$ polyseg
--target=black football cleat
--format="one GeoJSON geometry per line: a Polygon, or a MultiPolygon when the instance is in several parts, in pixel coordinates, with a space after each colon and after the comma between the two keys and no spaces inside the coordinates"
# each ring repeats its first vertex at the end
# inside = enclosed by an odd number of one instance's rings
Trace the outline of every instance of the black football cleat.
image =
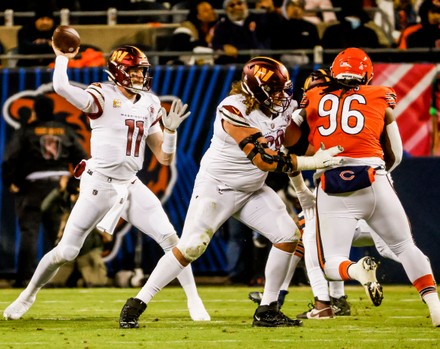
{"type": "MultiPolygon", "coordinates": [[[[262,292],[254,291],[255,292],[250,292],[247,297],[255,303],[260,304],[263,296],[263,294],[262,292]]],[[[287,290],[280,290],[278,298],[278,303],[280,308],[280,310],[283,305],[284,304],[286,295],[289,293],[287,290]]]]}
{"type": "Polygon", "coordinates": [[[291,319],[285,315],[279,310],[279,306],[277,302],[273,302],[269,305],[260,306],[256,309],[253,320],[253,326],[260,327],[286,327],[303,326],[303,321],[296,319],[291,319]]]}
{"type": "Polygon", "coordinates": [[[351,314],[351,309],[349,304],[347,301],[347,296],[345,295],[339,298],[330,297],[331,302],[331,306],[334,312],[334,315],[339,316],[350,316],[351,314]]]}
{"type": "Polygon", "coordinates": [[[120,314],[119,322],[120,328],[126,329],[131,328],[139,328],[138,320],[140,315],[144,312],[147,307],[145,303],[140,300],[136,298],[129,298],[123,307],[120,314]]]}
{"type": "Polygon", "coordinates": [[[263,294],[262,292],[254,291],[255,292],[251,292],[248,294],[248,298],[255,303],[260,304],[263,294]]]}

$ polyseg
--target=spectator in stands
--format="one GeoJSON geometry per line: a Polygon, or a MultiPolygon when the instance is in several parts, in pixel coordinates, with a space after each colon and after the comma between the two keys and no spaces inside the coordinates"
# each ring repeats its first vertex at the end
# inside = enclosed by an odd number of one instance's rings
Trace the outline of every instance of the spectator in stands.
{"type": "MultiPolygon", "coordinates": [[[[440,6],[440,1],[436,0],[424,0],[420,5],[418,11],[418,15],[419,21],[414,23],[409,23],[409,25],[401,31],[400,35],[396,43],[396,46],[401,49],[404,50],[408,48],[407,40],[409,36],[421,29],[424,25],[429,26],[428,10],[432,7],[440,6]]],[[[417,57],[414,58],[417,59],[417,57]]]]}
{"type": "MultiPolygon", "coordinates": [[[[272,38],[272,49],[278,50],[291,49],[313,49],[315,46],[320,44],[319,34],[316,25],[304,19],[305,0],[290,0],[284,3],[282,11],[284,15],[281,21],[280,29],[276,31],[275,35],[272,38]],[[288,35],[283,35],[279,33],[288,33],[288,35]]],[[[304,54],[290,54],[286,55],[282,55],[280,59],[287,65],[302,64],[307,64],[311,59],[312,54],[308,55],[304,54]]]]}
{"type": "Polygon", "coordinates": [[[69,166],[74,166],[83,159],[88,157],[76,134],[69,125],[55,120],[53,99],[45,95],[38,95],[35,100],[30,122],[18,130],[6,150],[2,166],[2,177],[4,186],[15,195],[15,206],[21,235],[15,287],[22,287],[26,286],[36,267],[37,245],[41,223],[43,223],[48,248],[53,248],[60,223],[53,224],[53,217],[43,215],[40,209],[41,204],[45,197],[55,188],[59,186],[60,178],[64,175],[70,175],[69,166]]]}
{"type": "MultiPolygon", "coordinates": [[[[342,17],[339,23],[330,26],[326,28],[323,34],[321,42],[323,47],[327,49],[340,49],[350,47],[375,48],[381,47],[378,36],[375,31],[366,25],[371,19],[363,8],[361,0],[351,0],[350,2],[346,2],[342,8],[341,13],[342,17]]],[[[325,54],[324,59],[325,62],[331,62],[329,55],[325,54]]]]}
{"type": "Polygon", "coordinates": [[[419,12],[421,20],[421,25],[419,29],[413,32],[406,37],[406,42],[407,48],[440,48],[440,1],[436,0],[428,0],[423,3],[420,8],[419,12]]]}
{"type": "MultiPolygon", "coordinates": [[[[217,21],[217,15],[209,1],[203,0],[199,0],[191,4],[186,20],[173,32],[170,43],[168,47],[168,51],[191,51],[212,53],[213,52],[210,46],[213,34],[213,27],[217,21]]],[[[213,63],[213,58],[208,56],[208,59],[190,55],[192,56],[182,56],[172,59],[167,63],[174,64],[200,64],[213,63]]]]}
{"type": "MultiPolygon", "coordinates": [[[[336,22],[337,18],[335,12],[331,11],[324,11],[326,10],[330,10],[334,7],[331,0],[305,0],[305,9],[306,13],[305,14],[304,19],[317,25],[323,22],[329,23],[330,22],[336,22]]],[[[285,0],[285,3],[289,1],[290,0],[285,0]]]]}
{"type": "MultiPolygon", "coordinates": [[[[34,55],[37,54],[52,54],[53,52],[51,42],[52,35],[55,28],[55,22],[53,13],[53,9],[49,6],[42,5],[35,10],[35,15],[29,24],[21,26],[17,34],[18,54],[34,55]]],[[[17,62],[17,66],[44,66],[49,64],[53,60],[52,56],[51,58],[21,59],[17,62]]]]}
{"type": "Polygon", "coordinates": [[[394,0],[394,13],[395,29],[400,32],[404,30],[408,26],[417,22],[417,13],[415,9],[415,0],[394,0]]]}
{"type": "Polygon", "coordinates": [[[225,0],[223,6],[225,10],[226,16],[221,18],[214,28],[212,48],[219,53],[219,57],[215,60],[217,64],[244,63],[250,59],[249,55],[238,55],[238,50],[266,49],[270,49],[271,45],[270,41],[271,33],[276,24],[277,28],[280,20],[279,14],[274,10],[261,14],[250,14],[247,2],[246,0],[225,0]]]}

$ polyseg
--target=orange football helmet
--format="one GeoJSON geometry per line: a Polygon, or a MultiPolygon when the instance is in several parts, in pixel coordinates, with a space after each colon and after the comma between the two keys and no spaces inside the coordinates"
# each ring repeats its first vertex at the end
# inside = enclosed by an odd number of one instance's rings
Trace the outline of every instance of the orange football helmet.
{"type": "Polygon", "coordinates": [[[358,48],[347,48],[339,53],[334,60],[330,69],[333,77],[339,80],[343,80],[350,85],[356,84],[360,84],[367,85],[373,77],[373,64],[366,52],[358,48]]]}

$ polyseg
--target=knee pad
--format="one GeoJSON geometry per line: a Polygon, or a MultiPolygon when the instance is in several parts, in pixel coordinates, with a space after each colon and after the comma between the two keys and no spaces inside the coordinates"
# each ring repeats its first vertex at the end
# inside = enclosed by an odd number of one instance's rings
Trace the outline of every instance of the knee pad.
{"type": "Polygon", "coordinates": [[[211,231],[205,231],[201,234],[196,234],[189,238],[187,238],[185,242],[180,241],[177,246],[187,261],[191,263],[201,256],[205,251],[211,239],[213,232],[211,231]]]}
{"type": "Polygon", "coordinates": [[[166,252],[170,250],[175,246],[178,244],[179,240],[178,236],[175,234],[174,234],[167,237],[161,242],[159,244],[162,249],[166,252]]]}

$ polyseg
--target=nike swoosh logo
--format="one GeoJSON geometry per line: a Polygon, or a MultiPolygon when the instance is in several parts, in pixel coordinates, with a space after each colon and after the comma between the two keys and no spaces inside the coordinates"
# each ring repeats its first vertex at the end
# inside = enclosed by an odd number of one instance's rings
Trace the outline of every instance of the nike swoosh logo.
{"type": "Polygon", "coordinates": [[[262,320],[257,316],[255,316],[255,319],[258,321],[262,320]]]}

